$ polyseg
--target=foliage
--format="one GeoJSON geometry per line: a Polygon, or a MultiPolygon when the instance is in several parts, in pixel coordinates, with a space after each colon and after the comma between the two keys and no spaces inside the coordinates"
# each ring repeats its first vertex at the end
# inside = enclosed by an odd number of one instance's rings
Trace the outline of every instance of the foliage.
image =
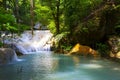
{"type": "Polygon", "coordinates": [[[12,7],[12,9],[17,21],[18,21],[18,23],[30,26],[31,15],[30,14],[30,0],[18,0],[18,3],[17,1],[17,0],[15,2],[11,2],[11,4],[15,5],[12,7]]]}
{"type": "Polygon", "coordinates": [[[53,20],[51,20],[48,26],[48,27],[51,31],[54,35],[56,31],[55,28],[55,24],[53,20]]]}
{"type": "Polygon", "coordinates": [[[119,30],[120,32],[120,25],[116,25],[118,26],[115,26],[115,33],[118,35],[120,35],[119,30]]]}
{"type": "Polygon", "coordinates": [[[11,32],[15,32],[18,31],[17,27],[13,26],[11,26],[8,22],[6,25],[6,29],[11,32]]]}
{"type": "Polygon", "coordinates": [[[60,44],[61,40],[65,38],[68,34],[70,32],[64,32],[60,34],[58,34],[54,37],[55,39],[55,43],[57,48],[60,44]]]}
{"type": "Polygon", "coordinates": [[[67,51],[70,51],[72,47],[72,45],[66,45],[62,44],[61,48],[67,51]]]}
{"type": "Polygon", "coordinates": [[[25,31],[25,30],[29,30],[30,28],[30,27],[24,24],[15,24],[14,27],[16,28],[14,32],[19,34],[25,31]]]}
{"type": "Polygon", "coordinates": [[[8,12],[10,11],[6,11],[2,8],[0,8],[0,30],[4,30],[2,31],[9,30],[17,30],[14,26],[15,21],[15,17],[10,13],[8,12]]]}
{"type": "Polygon", "coordinates": [[[34,11],[36,15],[35,18],[35,22],[39,22],[38,21],[43,25],[47,26],[49,23],[48,24],[50,16],[49,13],[50,15],[49,10],[50,9],[46,6],[42,6],[41,4],[36,4],[36,9],[34,11]]]}
{"type": "Polygon", "coordinates": [[[53,33],[58,34],[62,32],[61,30],[61,26],[63,26],[63,19],[64,21],[63,16],[63,11],[64,5],[63,4],[64,0],[40,0],[43,7],[44,6],[48,8],[48,12],[46,13],[47,15],[46,19],[47,17],[48,20],[48,25],[50,30],[54,30],[52,32],[55,32],[53,33]],[[50,25],[53,24],[55,25],[53,26],[50,25]],[[54,27],[54,29],[52,28],[54,27]]]}
{"type": "Polygon", "coordinates": [[[0,48],[1,48],[3,44],[0,40],[0,48]]]}
{"type": "Polygon", "coordinates": [[[64,32],[55,36],[55,41],[58,42],[64,37],[68,34],[68,32],[64,32]]]}
{"type": "Polygon", "coordinates": [[[100,52],[101,56],[105,56],[108,55],[109,48],[108,45],[100,43],[97,43],[96,45],[98,49],[98,52],[100,52]]]}
{"type": "MultiPolygon", "coordinates": [[[[29,0],[4,0],[6,1],[1,0],[0,3],[6,2],[5,3],[5,4],[0,5],[0,30],[14,32],[22,32],[27,29],[30,29],[30,23],[34,22],[33,23],[33,27],[36,22],[40,22],[41,26],[47,26],[49,30],[51,30],[52,33],[54,33],[57,44],[64,44],[60,46],[68,50],[71,43],[72,44],[78,42],[85,42],[82,44],[87,44],[89,41],[90,45],[94,43],[96,44],[97,40],[99,43],[99,40],[103,41],[102,39],[107,36],[111,34],[114,34],[114,30],[116,30],[116,33],[119,34],[120,24],[120,1],[118,0],[33,0],[33,15],[30,14],[31,7],[30,2],[29,0]],[[114,1],[114,3],[110,2],[108,1],[114,1]],[[65,42],[65,41],[67,41],[66,45],[65,42]]],[[[107,48],[106,44],[104,44],[98,43],[97,45],[101,52],[104,53],[107,48]]]]}
{"type": "Polygon", "coordinates": [[[72,0],[66,0],[65,9],[65,25],[68,26],[69,30],[71,30],[71,33],[73,33],[76,26],[77,27],[80,23],[81,25],[81,23],[85,17],[91,13],[91,11],[95,9],[95,8],[102,0],[97,1],[99,0],[95,1],[96,0],[74,0],[76,1],[72,0]]]}

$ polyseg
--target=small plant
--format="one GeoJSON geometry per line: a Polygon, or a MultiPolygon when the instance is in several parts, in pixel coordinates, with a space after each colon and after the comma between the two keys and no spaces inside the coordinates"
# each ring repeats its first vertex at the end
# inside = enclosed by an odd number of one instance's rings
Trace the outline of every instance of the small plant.
{"type": "Polygon", "coordinates": [[[99,52],[100,52],[101,56],[105,56],[108,55],[108,49],[109,51],[108,45],[100,43],[97,43],[97,47],[99,52]]]}
{"type": "Polygon", "coordinates": [[[62,49],[66,50],[67,51],[71,51],[69,50],[73,47],[72,46],[62,45],[62,47],[61,45],[62,49]]]}
{"type": "Polygon", "coordinates": [[[0,48],[1,48],[3,44],[0,40],[0,48]]]}
{"type": "Polygon", "coordinates": [[[67,36],[68,32],[64,32],[60,34],[58,34],[54,37],[55,39],[55,43],[56,47],[59,47],[60,45],[61,40],[67,36]]]}

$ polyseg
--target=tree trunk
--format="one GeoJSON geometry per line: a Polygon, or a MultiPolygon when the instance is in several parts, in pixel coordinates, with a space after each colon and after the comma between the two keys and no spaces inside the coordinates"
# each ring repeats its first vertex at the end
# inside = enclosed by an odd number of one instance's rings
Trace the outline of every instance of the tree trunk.
{"type": "MultiPolygon", "coordinates": [[[[16,20],[17,24],[18,22],[18,27],[19,31],[18,29],[18,34],[20,34],[20,29],[19,25],[20,21],[19,8],[19,1],[17,0],[13,0],[13,10],[16,20]]],[[[11,2],[12,4],[12,1],[11,2]]]]}
{"type": "Polygon", "coordinates": [[[59,34],[60,32],[60,22],[59,24],[60,13],[59,8],[60,10],[60,0],[57,0],[56,3],[55,8],[54,10],[52,3],[51,5],[52,1],[53,0],[49,0],[49,3],[48,4],[52,12],[51,14],[52,14],[54,21],[56,30],[56,34],[59,34]],[[56,10],[55,12],[53,11],[56,10]]]}
{"type": "Polygon", "coordinates": [[[30,0],[30,10],[31,22],[31,26],[32,36],[33,34],[34,22],[34,11],[33,13],[34,7],[34,0],[30,0]]]}
{"type": "Polygon", "coordinates": [[[55,7],[57,7],[56,20],[56,34],[59,34],[60,32],[60,27],[59,20],[60,14],[59,16],[60,11],[59,13],[60,0],[57,1],[57,6],[55,7]]]}
{"type": "Polygon", "coordinates": [[[19,23],[20,19],[19,21],[19,11],[18,0],[13,0],[14,6],[14,14],[16,18],[16,22],[19,23]]]}

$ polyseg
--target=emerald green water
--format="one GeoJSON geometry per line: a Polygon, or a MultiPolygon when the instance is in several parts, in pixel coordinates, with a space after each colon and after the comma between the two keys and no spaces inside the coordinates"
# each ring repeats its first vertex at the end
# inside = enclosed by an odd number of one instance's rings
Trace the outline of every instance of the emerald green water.
{"type": "Polygon", "coordinates": [[[24,55],[18,58],[22,59],[21,60],[12,64],[2,65],[0,65],[0,80],[120,80],[120,64],[118,63],[113,62],[105,59],[96,59],[85,57],[71,56],[67,56],[60,54],[55,54],[51,52],[41,52],[37,53],[24,55]]]}

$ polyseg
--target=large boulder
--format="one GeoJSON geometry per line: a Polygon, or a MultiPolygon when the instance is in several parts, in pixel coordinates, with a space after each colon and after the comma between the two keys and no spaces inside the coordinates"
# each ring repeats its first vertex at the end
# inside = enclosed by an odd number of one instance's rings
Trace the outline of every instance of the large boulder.
{"type": "Polygon", "coordinates": [[[88,46],[80,45],[78,42],[70,51],[68,54],[71,55],[71,54],[75,54],[87,56],[90,55],[94,56],[98,56],[98,52],[88,46]]]}
{"type": "Polygon", "coordinates": [[[110,36],[108,40],[108,44],[110,49],[109,56],[115,58],[120,58],[120,36],[117,36],[114,35],[110,36]]]}
{"type": "Polygon", "coordinates": [[[0,64],[4,64],[9,63],[13,61],[17,60],[17,58],[16,54],[14,50],[10,48],[0,48],[0,64]]]}
{"type": "Polygon", "coordinates": [[[14,49],[17,55],[19,56],[23,55],[23,52],[20,50],[19,49],[16,44],[12,43],[10,44],[6,44],[5,43],[4,48],[10,48],[14,49]]]}

